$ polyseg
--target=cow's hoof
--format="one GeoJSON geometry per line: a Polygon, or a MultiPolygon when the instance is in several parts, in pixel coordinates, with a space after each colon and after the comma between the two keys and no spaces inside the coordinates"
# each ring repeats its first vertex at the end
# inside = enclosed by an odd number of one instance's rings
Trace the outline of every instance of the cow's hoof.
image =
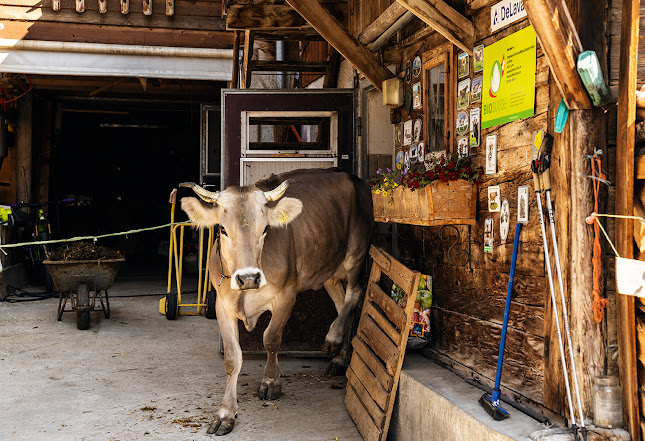
{"type": "Polygon", "coordinates": [[[326,340],[322,351],[326,351],[327,355],[331,358],[337,356],[340,352],[342,348],[342,342],[334,342],[327,340],[326,340]]]}
{"type": "Polygon", "coordinates": [[[331,360],[327,368],[326,373],[331,376],[341,376],[345,375],[347,367],[345,361],[340,357],[336,357],[331,360]]]}
{"type": "Polygon", "coordinates": [[[274,381],[263,381],[260,386],[259,391],[259,398],[262,400],[269,400],[269,401],[277,399],[281,394],[281,383],[274,381]]]}
{"type": "Polygon", "coordinates": [[[235,421],[231,418],[221,418],[217,415],[214,420],[209,427],[207,431],[208,434],[213,434],[214,432],[216,436],[226,435],[231,432],[234,426],[235,421]]]}

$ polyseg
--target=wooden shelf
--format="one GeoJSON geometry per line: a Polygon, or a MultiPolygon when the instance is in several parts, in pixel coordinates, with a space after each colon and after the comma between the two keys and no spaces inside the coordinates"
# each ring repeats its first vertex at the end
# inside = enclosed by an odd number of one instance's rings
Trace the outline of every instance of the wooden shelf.
{"type": "Polygon", "coordinates": [[[373,219],[377,222],[386,223],[399,223],[412,225],[427,226],[461,225],[467,225],[476,226],[476,219],[450,219],[428,220],[402,219],[396,218],[392,218],[376,217],[373,219]]]}

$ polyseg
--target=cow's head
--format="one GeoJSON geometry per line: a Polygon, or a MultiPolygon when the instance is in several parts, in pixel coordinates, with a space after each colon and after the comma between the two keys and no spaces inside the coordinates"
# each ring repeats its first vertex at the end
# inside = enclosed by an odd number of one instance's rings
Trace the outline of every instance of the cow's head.
{"type": "Polygon", "coordinates": [[[231,288],[236,290],[255,289],[267,284],[260,260],[266,235],[270,227],[284,227],[298,216],[302,210],[302,203],[299,199],[282,197],[292,181],[285,181],[272,191],[263,191],[255,187],[232,187],[220,192],[210,192],[193,183],[184,183],[179,186],[192,188],[206,204],[193,197],[182,198],[181,206],[196,227],[210,227],[218,224],[220,228],[220,248],[223,274],[230,275],[231,281],[231,288]],[[276,200],[278,204],[268,204],[276,200]]]}

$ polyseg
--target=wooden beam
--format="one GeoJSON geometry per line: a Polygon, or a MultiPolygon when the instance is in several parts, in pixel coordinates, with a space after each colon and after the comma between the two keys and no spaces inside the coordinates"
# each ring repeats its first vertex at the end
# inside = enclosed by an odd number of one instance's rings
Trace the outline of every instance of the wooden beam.
{"type": "MultiPolygon", "coordinates": [[[[634,136],[635,126],[637,65],[638,53],[640,0],[623,0],[620,51],[619,78],[619,90],[617,114],[616,179],[615,205],[617,215],[633,215],[634,169],[634,136]]],[[[633,440],[640,440],[640,427],[637,368],[635,306],[634,297],[616,293],[616,315],[619,358],[620,381],[623,395],[623,410],[625,422],[633,440]]],[[[615,237],[618,254],[623,257],[633,258],[633,221],[629,219],[616,219],[615,237]]]]}
{"type": "Polygon", "coordinates": [[[578,55],[583,51],[583,47],[564,0],[524,0],[525,8],[549,63],[552,72],[563,97],[569,109],[592,109],[592,103],[581,80],[576,68],[578,55]]]}
{"type": "MultiPolygon", "coordinates": [[[[267,4],[245,5],[236,4],[229,7],[227,11],[226,20],[226,28],[229,30],[279,30],[306,29],[310,27],[304,18],[290,6],[286,4],[267,4]]],[[[325,5],[325,9],[329,11],[336,19],[343,23],[347,21],[347,3],[337,3],[333,4],[325,5]]]]}
{"type": "Polygon", "coordinates": [[[360,43],[366,45],[372,42],[397,21],[407,10],[404,6],[396,2],[394,2],[378,17],[359,34],[358,39],[360,43]]]}
{"type": "Polygon", "coordinates": [[[474,26],[472,22],[441,0],[396,0],[401,4],[434,29],[458,47],[471,55],[474,44],[474,26]]]}
{"type": "Polygon", "coordinates": [[[234,89],[238,88],[239,76],[239,57],[240,35],[240,31],[234,31],[233,52],[233,59],[232,78],[230,87],[234,89]]]}
{"type": "Polygon", "coordinates": [[[327,10],[323,8],[317,0],[287,0],[290,5],[303,16],[312,27],[322,36],[342,55],[356,68],[361,71],[370,82],[381,92],[383,81],[394,76],[389,70],[382,66],[378,58],[363,45],[350,35],[347,31],[327,10]]]}
{"type": "Polygon", "coordinates": [[[254,31],[247,30],[245,33],[245,40],[243,60],[242,73],[242,83],[240,87],[242,89],[246,89],[250,88],[251,80],[251,68],[252,64],[251,61],[253,56],[254,36],[254,31]]]}
{"type": "Polygon", "coordinates": [[[321,62],[315,61],[260,61],[256,60],[252,62],[251,70],[255,71],[274,72],[279,72],[283,71],[288,72],[326,73],[329,64],[325,61],[321,62]]]}

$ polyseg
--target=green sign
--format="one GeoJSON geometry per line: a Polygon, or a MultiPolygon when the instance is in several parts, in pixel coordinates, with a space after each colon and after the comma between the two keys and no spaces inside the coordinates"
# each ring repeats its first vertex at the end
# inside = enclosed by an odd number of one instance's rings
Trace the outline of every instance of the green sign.
{"type": "Polygon", "coordinates": [[[499,41],[484,48],[483,84],[482,97],[482,129],[524,118],[534,115],[535,92],[536,52],[536,35],[532,26],[529,26],[499,41]]]}

